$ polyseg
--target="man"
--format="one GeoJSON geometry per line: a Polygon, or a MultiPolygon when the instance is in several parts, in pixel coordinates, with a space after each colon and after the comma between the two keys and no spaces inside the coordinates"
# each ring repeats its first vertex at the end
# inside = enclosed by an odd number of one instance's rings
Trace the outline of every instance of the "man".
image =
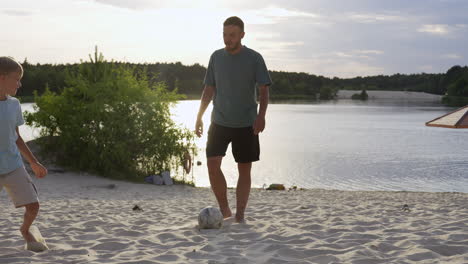
{"type": "Polygon", "coordinates": [[[232,216],[227,197],[227,187],[225,178],[221,169],[221,164],[229,143],[232,143],[232,152],[238,167],[239,176],[236,190],[237,202],[237,208],[235,218],[237,222],[243,222],[251,185],[251,163],[259,160],[260,149],[258,134],[265,129],[265,117],[268,103],[269,87],[272,82],[262,56],[257,52],[242,45],[241,41],[245,34],[243,21],[237,17],[230,17],[224,22],[223,33],[225,48],[216,51],[211,55],[204,82],[204,88],[196,123],[195,132],[199,138],[203,132],[202,116],[213,98],[213,106],[206,150],[208,171],[212,189],[215,195],[224,218],[232,216]],[[256,91],[256,85],[259,91],[260,108],[257,114],[256,91]]]}

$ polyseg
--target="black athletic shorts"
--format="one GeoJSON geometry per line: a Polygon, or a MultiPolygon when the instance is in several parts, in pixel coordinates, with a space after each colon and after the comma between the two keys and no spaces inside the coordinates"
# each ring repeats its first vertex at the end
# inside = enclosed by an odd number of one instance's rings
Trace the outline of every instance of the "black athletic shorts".
{"type": "Polygon", "coordinates": [[[260,153],[259,136],[254,134],[253,127],[232,128],[223,126],[213,123],[211,123],[208,133],[208,138],[206,152],[207,157],[225,156],[228,145],[232,142],[232,152],[236,162],[239,163],[248,163],[258,161],[260,153]]]}

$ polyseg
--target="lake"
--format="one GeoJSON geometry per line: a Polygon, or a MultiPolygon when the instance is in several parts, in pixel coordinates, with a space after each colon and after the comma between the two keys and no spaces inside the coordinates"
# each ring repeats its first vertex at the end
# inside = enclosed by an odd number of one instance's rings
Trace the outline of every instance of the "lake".
{"type": "MultiPolygon", "coordinates": [[[[346,190],[375,190],[445,192],[468,192],[468,130],[425,127],[424,123],[452,110],[437,103],[419,101],[415,102],[384,100],[373,100],[366,102],[357,102],[349,100],[340,100],[332,102],[321,103],[305,102],[291,102],[272,104],[268,107],[265,132],[260,135],[261,151],[261,160],[253,164],[252,175],[252,185],[257,188],[274,183],[281,183],[289,187],[294,185],[305,188],[316,188],[346,190]]],[[[174,119],[183,126],[193,129],[199,104],[198,100],[182,101],[173,109],[174,119]]],[[[197,186],[209,186],[205,155],[206,135],[196,141],[200,154],[195,160],[203,162],[201,166],[195,166],[192,174],[197,186]]],[[[237,168],[229,148],[222,165],[228,186],[235,187],[237,180],[237,168]]],[[[26,141],[38,136],[38,131],[26,126],[21,126],[21,132],[26,141]]],[[[204,116],[205,132],[209,128],[211,105],[204,116]]],[[[22,104],[24,110],[32,110],[32,104],[22,104]]]]}

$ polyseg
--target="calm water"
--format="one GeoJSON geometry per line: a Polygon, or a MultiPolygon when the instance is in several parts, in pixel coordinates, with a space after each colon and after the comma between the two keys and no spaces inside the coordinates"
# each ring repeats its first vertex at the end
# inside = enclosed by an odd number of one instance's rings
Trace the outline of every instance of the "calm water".
{"type": "MultiPolygon", "coordinates": [[[[294,185],[299,187],[350,190],[387,190],[468,192],[468,130],[461,130],[426,127],[424,123],[452,110],[439,105],[418,103],[402,103],[387,101],[374,101],[363,103],[344,100],[338,102],[318,104],[269,104],[266,129],[261,136],[261,160],[253,165],[252,184],[257,187],[272,183],[283,183],[288,187],[294,185]]],[[[175,121],[193,130],[199,101],[182,101],[173,110],[175,121]]],[[[200,155],[194,160],[203,162],[203,166],[196,166],[190,175],[194,177],[197,186],[208,186],[209,184],[204,154],[206,141],[206,134],[196,142],[200,149],[200,155]]],[[[235,186],[237,181],[237,168],[229,148],[222,166],[229,186],[235,186]]],[[[23,126],[20,130],[26,139],[34,138],[38,132],[23,126]]],[[[208,130],[210,107],[204,117],[205,129],[208,130]]],[[[31,104],[23,104],[23,110],[33,109],[31,104]]]]}

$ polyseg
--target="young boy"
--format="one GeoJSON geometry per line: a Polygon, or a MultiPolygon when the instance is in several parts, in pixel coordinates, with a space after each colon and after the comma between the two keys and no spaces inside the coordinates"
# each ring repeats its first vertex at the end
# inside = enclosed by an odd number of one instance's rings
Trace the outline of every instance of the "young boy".
{"type": "Polygon", "coordinates": [[[24,124],[24,122],[19,101],[13,97],[21,86],[21,79],[23,75],[23,70],[21,65],[10,57],[0,57],[0,190],[4,187],[8,193],[16,208],[25,207],[24,221],[20,229],[21,233],[27,244],[37,242],[29,230],[39,211],[39,203],[36,189],[29,175],[25,169],[21,156],[21,153],[29,163],[37,178],[42,178],[46,176],[47,170],[44,166],[40,164],[25,143],[21,137],[17,126],[24,124]]]}

